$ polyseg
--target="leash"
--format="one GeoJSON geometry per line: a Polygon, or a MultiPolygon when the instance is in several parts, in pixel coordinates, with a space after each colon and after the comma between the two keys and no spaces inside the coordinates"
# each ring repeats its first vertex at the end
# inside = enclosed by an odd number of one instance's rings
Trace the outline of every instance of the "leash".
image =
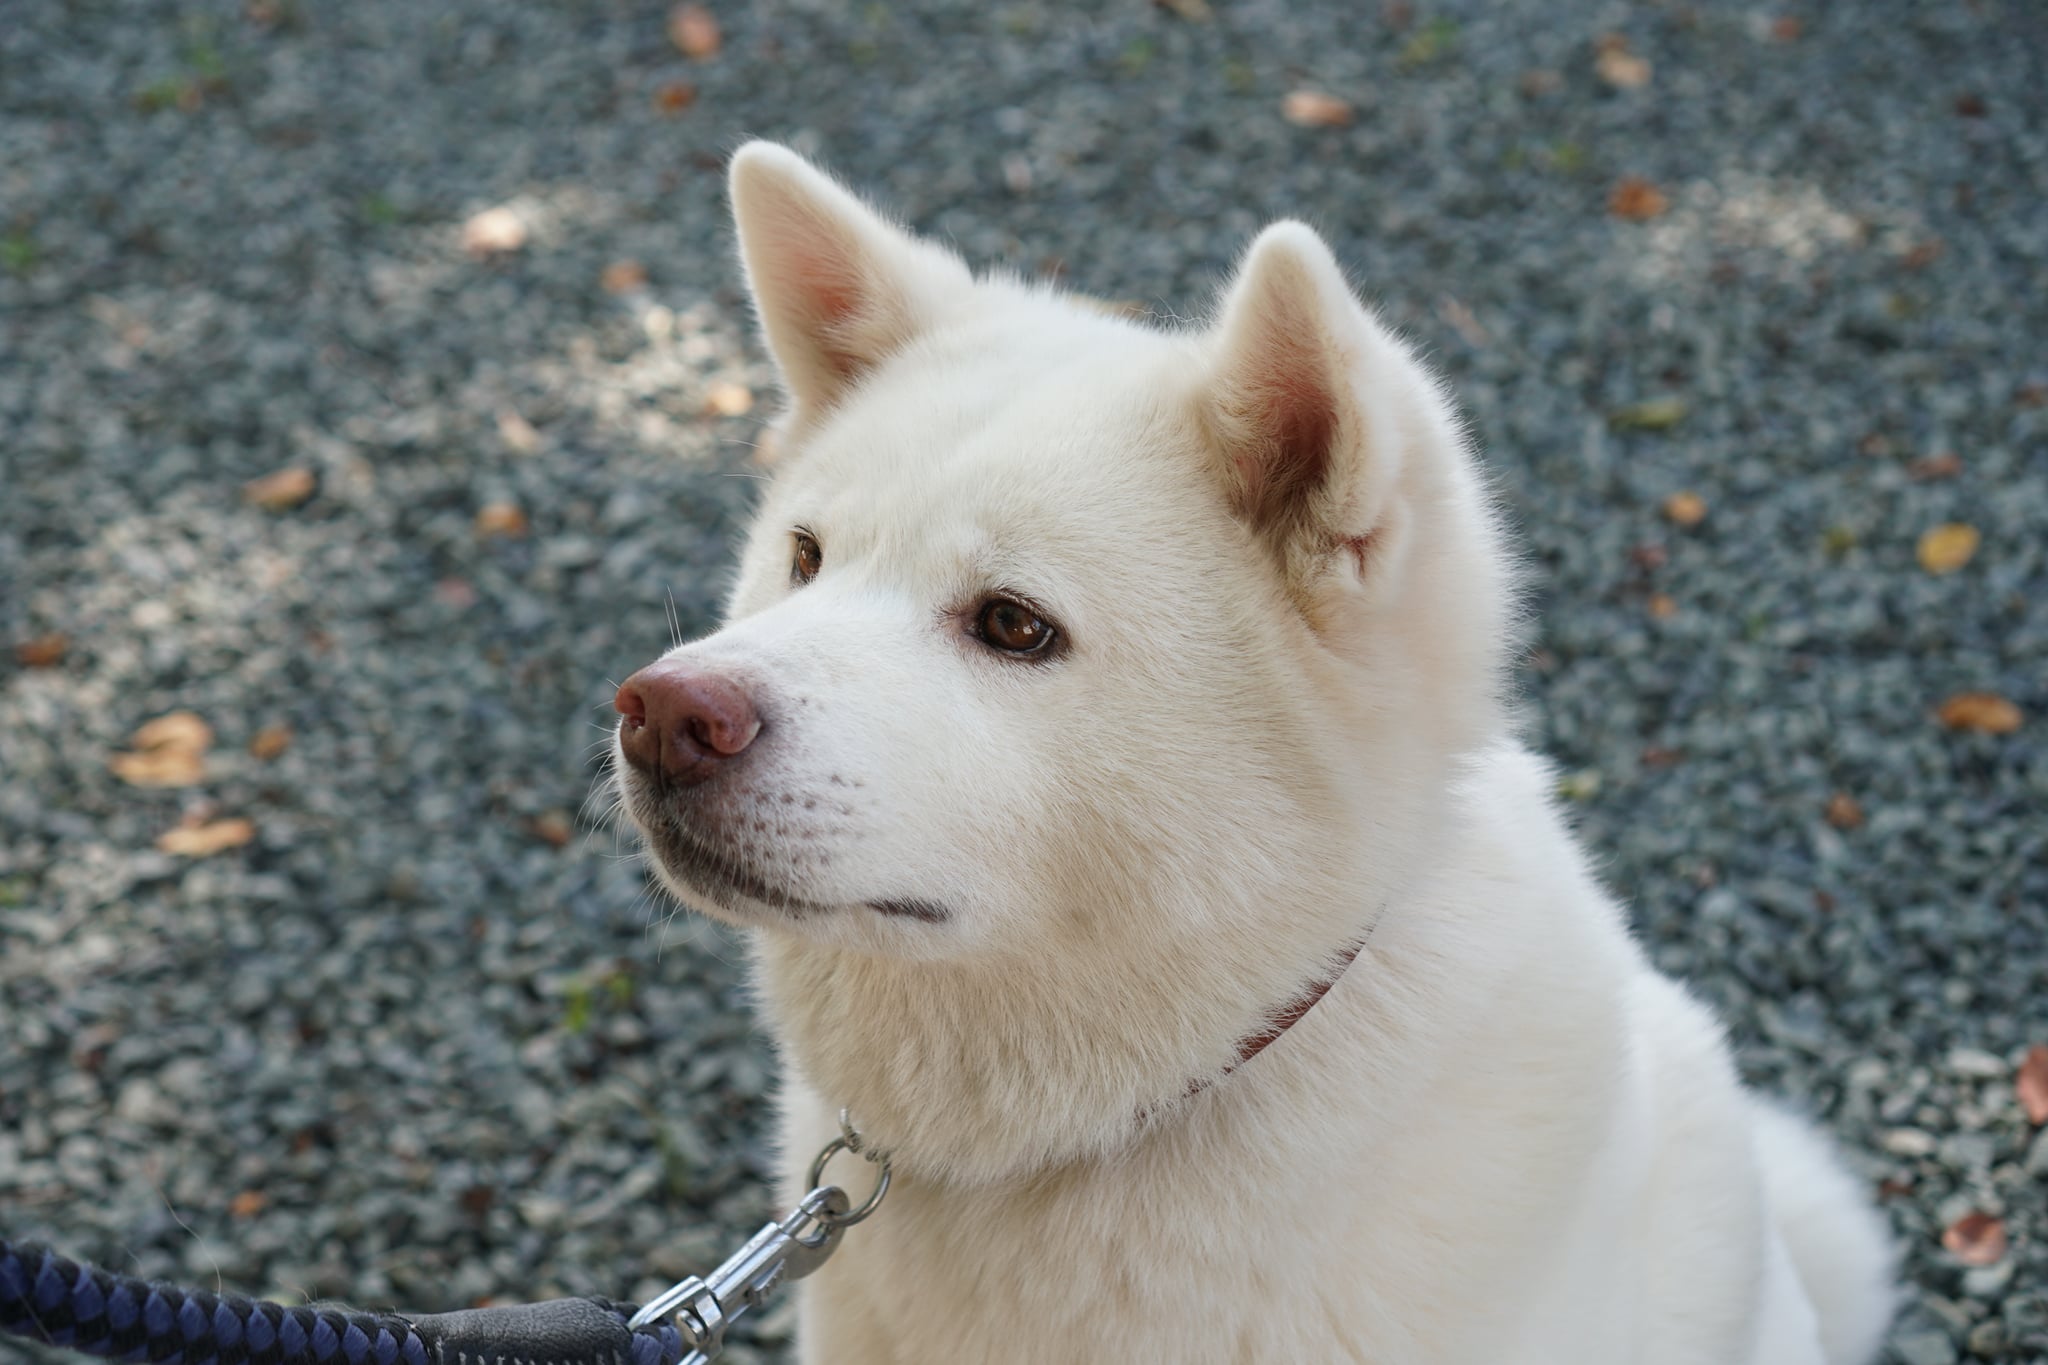
{"type": "MultiPolygon", "coordinates": [[[[847,1229],[873,1215],[891,1186],[890,1154],[869,1149],[842,1109],[839,1134],[822,1148],[808,1169],[808,1190],[785,1218],[767,1224],[707,1277],[689,1276],[638,1308],[596,1296],[427,1315],[370,1312],[331,1303],[288,1305],[139,1279],[71,1260],[44,1246],[0,1239],[0,1332],[133,1365],[707,1365],[724,1351],[726,1330],[784,1285],[812,1274],[832,1256],[847,1229]],[[844,1151],[875,1165],[875,1186],[857,1208],[842,1187],[823,1183],[828,1163],[844,1151]]],[[[1226,1076],[1263,1051],[1309,1012],[1357,957],[1379,921],[1377,914],[1359,941],[1338,956],[1335,969],[1244,1041],[1226,1076]]],[[[1198,1079],[1184,1093],[1189,1098],[1208,1086],[1198,1079]]]]}
{"type": "Polygon", "coordinates": [[[767,1224],[707,1277],[687,1277],[641,1308],[594,1296],[418,1316],[324,1304],[287,1305],[149,1281],[73,1261],[40,1244],[0,1240],[0,1332],[96,1356],[147,1365],[649,1365],[706,1365],[723,1351],[725,1331],[783,1285],[813,1273],[832,1255],[846,1229],[873,1214],[891,1183],[888,1153],[869,1150],[841,1112],[841,1133],[822,1149],[809,1169],[809,1190],[785,1218],[767,1224]],[[877,1167],[875,1188],[857,1209],[841,1187],[823,1184],[824,1168],[840,1151],[860,1155],[877,1167]]]}

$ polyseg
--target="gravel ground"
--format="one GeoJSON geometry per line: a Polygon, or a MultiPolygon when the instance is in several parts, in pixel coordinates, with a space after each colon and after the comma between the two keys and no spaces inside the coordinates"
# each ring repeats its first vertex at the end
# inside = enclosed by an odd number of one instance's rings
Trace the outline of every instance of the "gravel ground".
{"type": "MultiPolygon", "coordinates": [[[[639,1295],[696,1268],[764,1216],[762,1128],[774,1061],[746,1011],[732,940],[663,908],[585,803],[611,683],[709,617],[753,485],[749,454],[771,375],[747,331],[723,217],[720,158],[747,132],[811,150],[970,254],[1188,315],[1259,222],[1289,212],[1317,220],[1362,283],[1450,374],[1533,554],[1542,624],[1524,676],[1531,733],[1560,760],[1582,824],[1658,958],[1722,1008],[1750,1076],[1827,1117],[1898,1227],[1912,1292],[1892,1339],[1895,1361],[2048,1360],[2048,1139],[2015,1099],[2016,1065],[2048,1031],[2048,112],[2048,19],[2024,0],[1742,8],[1559,1],[1355,4],[1217,0],[1206,22],[1135,0],[1096,16],[1037,3],[719,4],[723,50],[691,60],[671,40],[662,3],[9,1],[0,52],[0,1228],[143,1273],[428,1310],[573,1291],[639,1295]],[[131,786],[108,766],[143,721],[183,709],[215,732],[196,786],[131,786]],[[153,846],[175,826],[249,819],[249,843],[196,859],[153,846]],[[1945,698],[1996,693],[2020,713],[2008,734],[1944,726],[1945,698]],[[1917,560],[1922,533],[1953,521],[1981,536],[1966,567],[1935,575],[1917,560]],[[1282,97],[1308,87],[1350,102],[1348,126],[1296,127],[1282,97]],[[2003,1219],[2003,1253],[1984,1230],[1956,1256],[1942,1230],[1972,1212],[2003,1219]],[[312,478],[255,502],[244,484],[286,468],[312,478]]],[[[786,1312],[733,1356],[779,1360],[786,1312]]]]}

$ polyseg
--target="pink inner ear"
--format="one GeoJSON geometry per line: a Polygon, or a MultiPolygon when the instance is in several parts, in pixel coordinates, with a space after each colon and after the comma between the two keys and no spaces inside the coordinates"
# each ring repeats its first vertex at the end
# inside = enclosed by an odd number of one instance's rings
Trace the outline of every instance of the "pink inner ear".
{"type": "Polygon", "coordinates": [[[844,244],[835,240],[832,226],[819,223],[801,245],[793,246],[786,261],[786,288],[795,301],[820,363],[835,379],[850,380],[859,376],[871,363],[862,353],[858,335],[873,306],[872,294],[844,244]]]}
{"type": "Polygon", "coordinates": [[[1336,403],[1316,351],[1276,329],[1266,339],[1265,372],[1253,379],[1243,410],[1250,440],[1235,456],[1246,515],[1257,525],[1270,528],[1298,517],[1306,500],[1324,483],[1330,472],[1338,422],[1336,403]]]}

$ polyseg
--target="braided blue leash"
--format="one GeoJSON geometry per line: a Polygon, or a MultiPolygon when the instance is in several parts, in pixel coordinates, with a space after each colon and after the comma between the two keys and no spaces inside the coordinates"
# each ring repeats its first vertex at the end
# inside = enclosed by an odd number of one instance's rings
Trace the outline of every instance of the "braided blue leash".
{"type": "Polygon", "coordinates": [[[685,1349],[674,1325],[627,1326],[636,1308],[597,1298],[564,1299],[538,1304],[418,1316],[366,1312],[332,1305],[290,1306],[148,1281],[77,1263],[41,1245],[0,1240],[0,1332],[105,1358],[150,1365],[492,1365],[516,1359],[526,1365],[678,1365],[685,1349]]]}

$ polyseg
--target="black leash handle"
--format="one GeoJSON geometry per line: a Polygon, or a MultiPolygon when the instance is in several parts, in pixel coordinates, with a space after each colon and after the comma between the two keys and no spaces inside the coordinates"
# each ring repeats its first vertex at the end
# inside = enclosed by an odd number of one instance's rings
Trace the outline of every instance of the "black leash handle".
{"type": "Polygon", "coordinates": [[[286,1305],[148,1281],[79,1263],[38,1244],[0,1240],[0,1332],[91,1355],[153,1365],[495,1365],[516,1360],[525,1365],[677,1365],[685,1350],[681,1335],[672,1323],[627,1327],[636,1307],[594,1297],[418,1316],[366,1312],[338,1305],[286,1305]]]}

